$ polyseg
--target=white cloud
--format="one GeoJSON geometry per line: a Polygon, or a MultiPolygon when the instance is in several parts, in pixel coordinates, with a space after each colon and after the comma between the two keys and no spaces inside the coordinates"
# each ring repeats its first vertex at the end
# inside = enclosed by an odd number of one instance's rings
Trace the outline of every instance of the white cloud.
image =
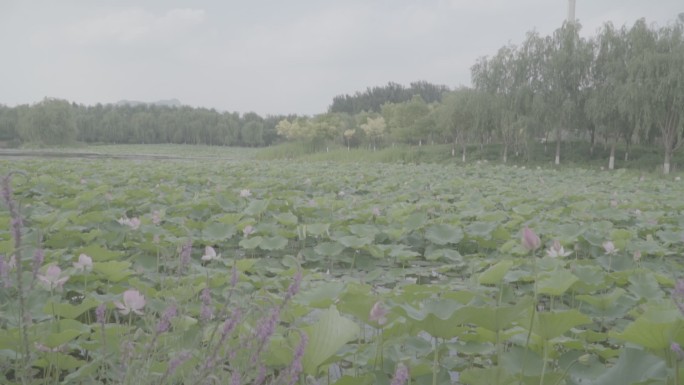
{"type": "Polygon", "coordinates": [[[171,38],[188,29],[203,22],[205,18],[205,11],[196,9],[172,9],[161,15],[157,15],[140,8],[130,8],[107,13],[103,15],[79,21],[64,28],[63,33],[66,42],[79,45],[84,45],[108,43],[132,43],[171,38]]]}

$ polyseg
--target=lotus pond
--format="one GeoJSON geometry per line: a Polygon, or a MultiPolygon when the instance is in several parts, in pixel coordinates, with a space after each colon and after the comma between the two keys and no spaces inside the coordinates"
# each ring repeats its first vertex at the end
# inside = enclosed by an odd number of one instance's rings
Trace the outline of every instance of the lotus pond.
{"type": "Polygon", "coordinates": [[[681,181],[619,171],[528,169],[489,165],[418,165],[267,162],[217,159],[150,161],[111,159],[30,159],[0,162],[0,175],[14,171],[0,212],[0,245],[0,384],[200,384],[212,383],[354,384],[680,384],[684,342],[682,260],[684,245],[684,185],[681,181]]]}

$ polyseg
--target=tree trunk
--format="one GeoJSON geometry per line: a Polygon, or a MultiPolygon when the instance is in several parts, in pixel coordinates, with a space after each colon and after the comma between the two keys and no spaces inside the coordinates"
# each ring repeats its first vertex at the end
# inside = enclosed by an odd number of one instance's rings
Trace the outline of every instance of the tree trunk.
{"type": "Polygon", "coordinates": [[[665,153],[663,169],[663,173],[667,175],[668,174],[670,173],[670,164],[672,152],[672,150],[668,148],[666,148],[665,153]]]}
{"type": "Polygon", "coordinates": [[[507,155],[508,145],[506,144],[504,144],[503,157],[503,163],[507,163],[507,155]]]}
{"type": "Polygon", "coordinates": [[[455,155],[455,144],[456,143],[452,144],[451,155],[453,158],[455,155]]]}
{"type": "Polygon", "coordinates": [[[609,160],[609,164],[608,168],[609,170],[613,170],[614,169],[615,157],[615,153],[616,141],[614,141],[611,145],[610,155],[609,160]]]}
{"type": "Polygon", "coordinates": [[[559,165],[560,163],[560,157],[561,137],[561,132],[560,128],[557,129],[556,140],[556,150],[555,161],[555,165],[559,165]]]}
{"type": "Polygon", "coordinates": [[[462,162],[465,163],[466,161],[466,147],[464,144],[462,147],[462,162]]]}
{"type": "Polygon", "coordinates": [[[548,142],[549,130],[545,131],[544,144],[544,153],[547,154],[548,150],[548,142]]]}

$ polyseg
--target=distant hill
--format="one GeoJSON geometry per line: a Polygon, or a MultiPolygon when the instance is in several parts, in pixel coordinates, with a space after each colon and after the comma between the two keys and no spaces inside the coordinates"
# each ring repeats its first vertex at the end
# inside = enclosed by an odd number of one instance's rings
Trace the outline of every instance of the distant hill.
{"type": "Polygon", "coordinates": [[[177,99],[169,99],[167,100],[161,100],[153,102],[146,102],[126,100],[121,100],[115,103],[115,105],[120,106],[125,106],[125,105],[129,106],[150,105],[170,107],[179,107],[183,104],[177,99]]]}

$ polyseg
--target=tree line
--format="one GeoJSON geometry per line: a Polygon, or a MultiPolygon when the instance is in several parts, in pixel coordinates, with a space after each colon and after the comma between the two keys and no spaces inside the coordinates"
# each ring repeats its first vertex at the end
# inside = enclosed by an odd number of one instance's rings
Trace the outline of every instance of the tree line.
{"type": "Polygon", "coordinates": [[[153,144],[162,143],[257,147],[273,144],[279,140],[275,127],[286,116],[268,116],[264,117],[252,112],[243,114],[224,112],[203,108],[158,106],[145,104],[133,105],[105,105],[85,106],[58,99],[47,98],[40,102],[32,105],[23,105],[12,108],[0,105],[0,141],[20,143],[29,143],[48,146],[72,144],[76,142],[93,143],[138,144],[153,144]]]}
{"type": "Polygon", "coordinates": [[[281,121],[276,127],[278,134],[289,139],[308,140],[315,144],[334,139],[347,147],[364,146],[371,148],[397,143],[420,145],[428,143],[452,143],[452,155],[459,151],[464,162],[468,144],[501,143],[502,161],[506,162],[511,152],[521,156],[528,154],[531,142],[556,143],[555,163],[560,164],[562,140],[585,140],[591,142],[591,152],[598,141],[610,147],[609,169],[615,168],[615,146],[621,141],[626,144],[625,161],[629,157],[630,147],[635,143],[660,146],[663,154],[663,172],[670,173],[672,154],[684,144],[684,13],[676,22],[663,26],[650,25],[642,18],[629,27],[616,28],[610,23],[605,23],[594,37],[580,37],[580,23],[566,23],[547,37],[531,31],[520,45],[505,45],[491,56],[481,58],[470,68],[473,86],[449,90],[438,87],[428,88],[442,91],[440,98],[425,99],[419,87],[401,88],[391,83],[388,87],[371,89],[353,96],[336,97],[328,113],[309,118],[303,117],[281,121]],[[380,95],[390,99],[398,89],[411,94],[407,100],[379,104],[380,95]]]}

